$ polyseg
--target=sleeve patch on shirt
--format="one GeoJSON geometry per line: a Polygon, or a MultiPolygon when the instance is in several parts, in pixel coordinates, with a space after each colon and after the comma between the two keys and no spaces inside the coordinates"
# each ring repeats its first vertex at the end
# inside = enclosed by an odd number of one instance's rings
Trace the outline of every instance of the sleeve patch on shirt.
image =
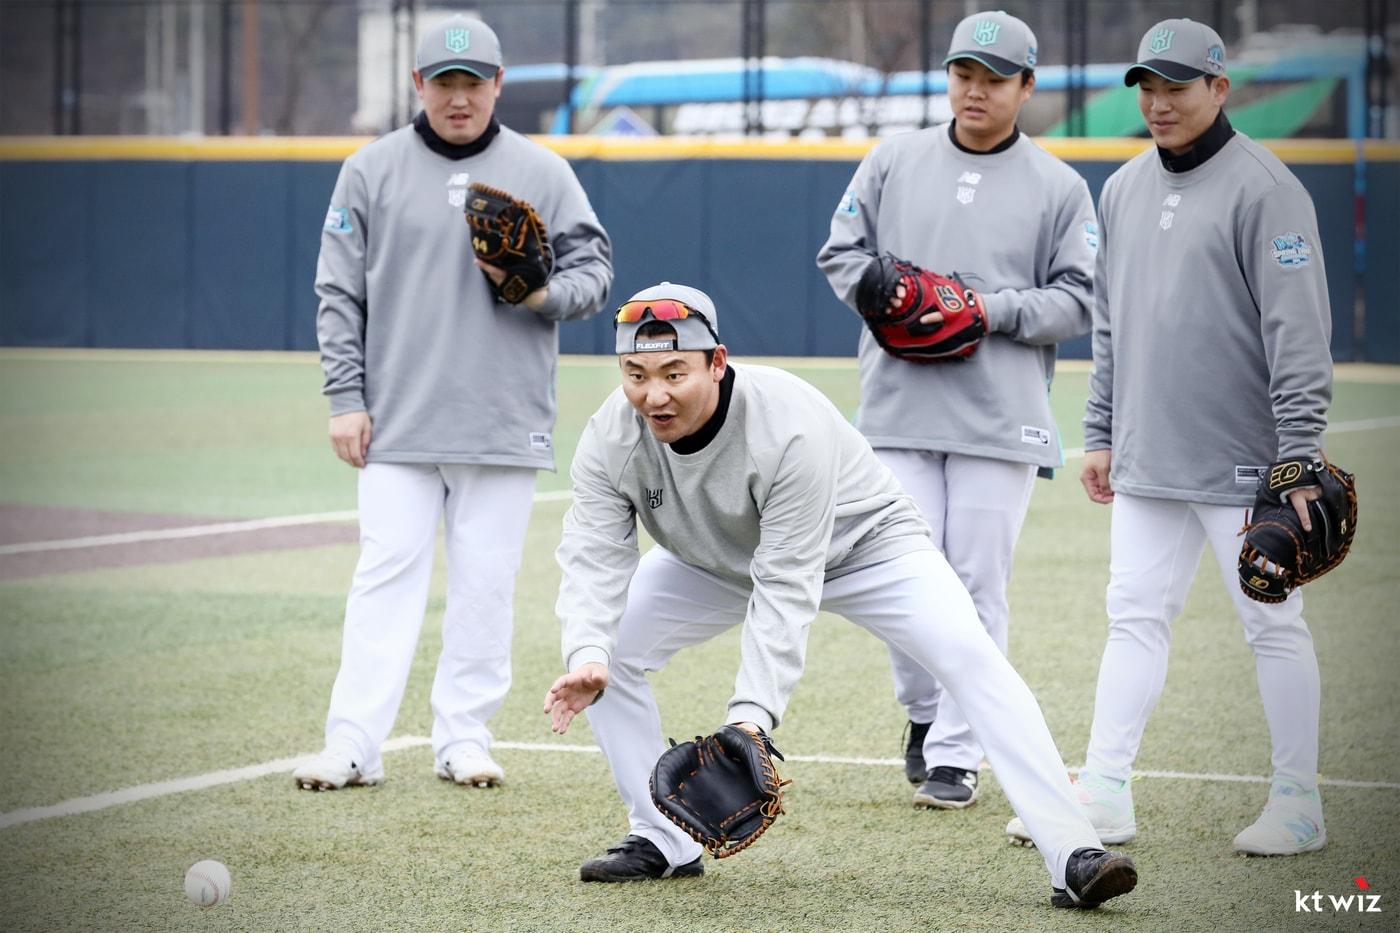
{"type": "Polygon", "coordinates": [[[1267,467],[1251,465],[1235,465],[1235,484],[1252,487],[1256,486],[1267,470],[1267,467]]]}
{"type": "Polygon", "coordinates": [[[1091,250],[1096,251],[1099,244],[1099,233],[1097,223],[1090,221],[1083,224],[1085,241],[1087,245],[1091,250]]]}
{"type": "Polygon", "coordinates": [[[331,232],[342,233],[352,232],[353,228],[348,221],[348,208],[338,208],[333,206],[328,209],[324,224],[324,229],[331,232]]]}
{"type": "Polygon", "coordinates": [[[838,205],[837,212],[853,216],[858,215],[858,206],[854,190],[847,190],[838,205]]]}
{"type": "Polygon", "coordinates": [[[1273,257],[1280,266],[1287,267],[1300,267],[1308,265],[1311,259],[1312,248],[1306,241],[1302,234],[1294,232],[1287,232],[1271,238],[1270,245],[1273,257]]]}

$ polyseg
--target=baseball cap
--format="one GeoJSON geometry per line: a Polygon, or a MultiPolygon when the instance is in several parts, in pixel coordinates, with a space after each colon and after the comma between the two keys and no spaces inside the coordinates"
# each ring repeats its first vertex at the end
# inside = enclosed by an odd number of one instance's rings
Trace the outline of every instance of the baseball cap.
{"type": "Polygon", "coordinates": [[[974,59],[1004,77],[1010,77],[1027,68],[1033,69],[1036,63],[1037,40],[1029,26],[1021,20],[1002,11],[990,11],[965,17],[955,29],[944,65],[960,59],[974,59]]]}
{"type": "Polygon", "coordinates": [[[1184,18],[1165,20],[1151,27],[1143,37],[1138,47],[1137,60],[1125,73],[1124,84],[1131,87],[1141,78],[1140,69],[1146,69],[1174,82],[1185,83],[1205,75],[1219,76],[1226,74],[1226,55],[1224,43],[1218,33],[1207,25],[1184,18]]]}
{"type": "Polygon", "coordinates": [[[665,282],[638,292],[620,306],[615,321],[617,354],[670,350],[687,351],[712,349],[719,346],[717,318],[713,302],[705,293],[693,287],[665,282]],[[652,321],[662,321],[675,329],[675,340],[637,340],[636,334],[644,324],[652,321]]]}
{"type": "Polygon", "coordinates": [[[485,79],[494,78],[502,63],[500,44],[497,36],[491,28],[479,20],[458,15],[451,18],[430,29],[421,37],[416,54],[415,67],[425,81],[448,70],[463,70],[485,79]]]}

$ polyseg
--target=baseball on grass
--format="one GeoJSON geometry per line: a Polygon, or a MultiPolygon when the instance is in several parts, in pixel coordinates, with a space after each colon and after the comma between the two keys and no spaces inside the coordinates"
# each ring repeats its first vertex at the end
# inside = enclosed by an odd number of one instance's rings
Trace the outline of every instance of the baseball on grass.
{"type": "Polygon", "coordinates": [[[202,860],[190,867],[185,875],[185,892],[188,899],[195,905],[206,908],[213,907],[221,903],[228,898],[231,888],[231,876],[226,866],[215,860],[202,860]]]}

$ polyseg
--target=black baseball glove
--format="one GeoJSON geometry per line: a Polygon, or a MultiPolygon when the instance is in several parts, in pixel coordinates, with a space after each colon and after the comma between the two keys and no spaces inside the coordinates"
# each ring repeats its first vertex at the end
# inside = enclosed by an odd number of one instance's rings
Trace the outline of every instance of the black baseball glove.
{"type": "Polygon", "coordinates": [[[917,363],[930,363],[965,359],[974,353],[986,332],[986,316],[981,297],[956,273],[946,276],[928,271],[887,253],[872,260],[863,273],[856,290],[856,306],[879,345],[892,356],[917,363]],[[942,313],[943,321],[931,324],[920,323],[920,317],[932,312],[942,313]],[[896,308],[891,308],[901,284],[906,292],[896,308]]]}
{"type": "Polygon", "coordinates": [[[1274,463],[1259,483],[1251,519],[1244,529],[1244,541],[1237,564],[1243,592],[1252,599],[1268,603],[1282,602],[1296,586],[1313,580],[1337,566],[1347,554],[1355,535],[1357,516],[1357,498],[1353,476],[1326,461],[1297,458],[1274,463]],[[1312,530],[1306,532],[1287,494],[1294,489],[1310,486],[1321,487],[1321,496],[1307,503],[1312,530]]]}
{"type": "Polygon", "coordinates": [[[651,795],[659,810],[717,858],[729,857],[749,846],[782,814],[782,787],[791,782],[780,780],[772,759],[782,757],[765,733],[754,734],[735,725],[724,725],[710,736],[697,736],[693,742],[675,743],[660,756],[651,778],[651,795]]]}
{"type": "Polygon", "coordinates": [[[506,276],[498,286],[488,274],[487,281],[497,298],[513,305],[546,284],[553,270],[553,257],[545,225],[532,205],[501,190],[474,182],[470,187],[465,206],[465,216],[470,229],[472,250],[483,261],[504,270],[506,276]]]}

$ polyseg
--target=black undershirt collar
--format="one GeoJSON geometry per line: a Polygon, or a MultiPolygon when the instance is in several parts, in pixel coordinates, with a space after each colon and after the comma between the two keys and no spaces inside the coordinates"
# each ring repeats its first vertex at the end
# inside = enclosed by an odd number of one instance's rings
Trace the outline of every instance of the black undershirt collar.
{"type": "Polygon", "coordinates": [[[990,155],[1002,152],[1010,148],[1018,139],[1020,135],[1019,127],[1014,126],[1011,134],[1004,140],[988,151],[981,151],[970,149],[962,145],[958,140],[955,133],[955,120],[949,122],[948,133],[949,139],[958,150],[973,156],[990,155]]]}
{"type": "Polygon", "coordinates": [[[734,382],[734,367],[730,365],[720,383],[720,395],[716,411],[698,431],[669,445],[674,453],[683,455],[694,454],[706,447],[715,437],[724,425],[731,399],[734,382]]]}
{"type": "Polygon", "coordinates": [[[1180,156],[1173,156],[1165,149],[1158,147],[1157,152],[1165,169],[1172,173],[1186,172],[1197,167],[1205,162],[1220,150],[1233,136],[1235,132],[1222,109],[1209,128],[1196,139],[1189,150],[1180,156]]]}
{"type": "Polygon", "coordinates": [[[483,151],[493,140],[499,132],[501,127],[496,117],[492,116],[486,128],[475,141],[465,144],[452,144],[442,139],[431,127],[424,111],[420,111],[413,121],[413,127],[430,150],[448,159],[458,160],[475,155],[483,151]]]}

